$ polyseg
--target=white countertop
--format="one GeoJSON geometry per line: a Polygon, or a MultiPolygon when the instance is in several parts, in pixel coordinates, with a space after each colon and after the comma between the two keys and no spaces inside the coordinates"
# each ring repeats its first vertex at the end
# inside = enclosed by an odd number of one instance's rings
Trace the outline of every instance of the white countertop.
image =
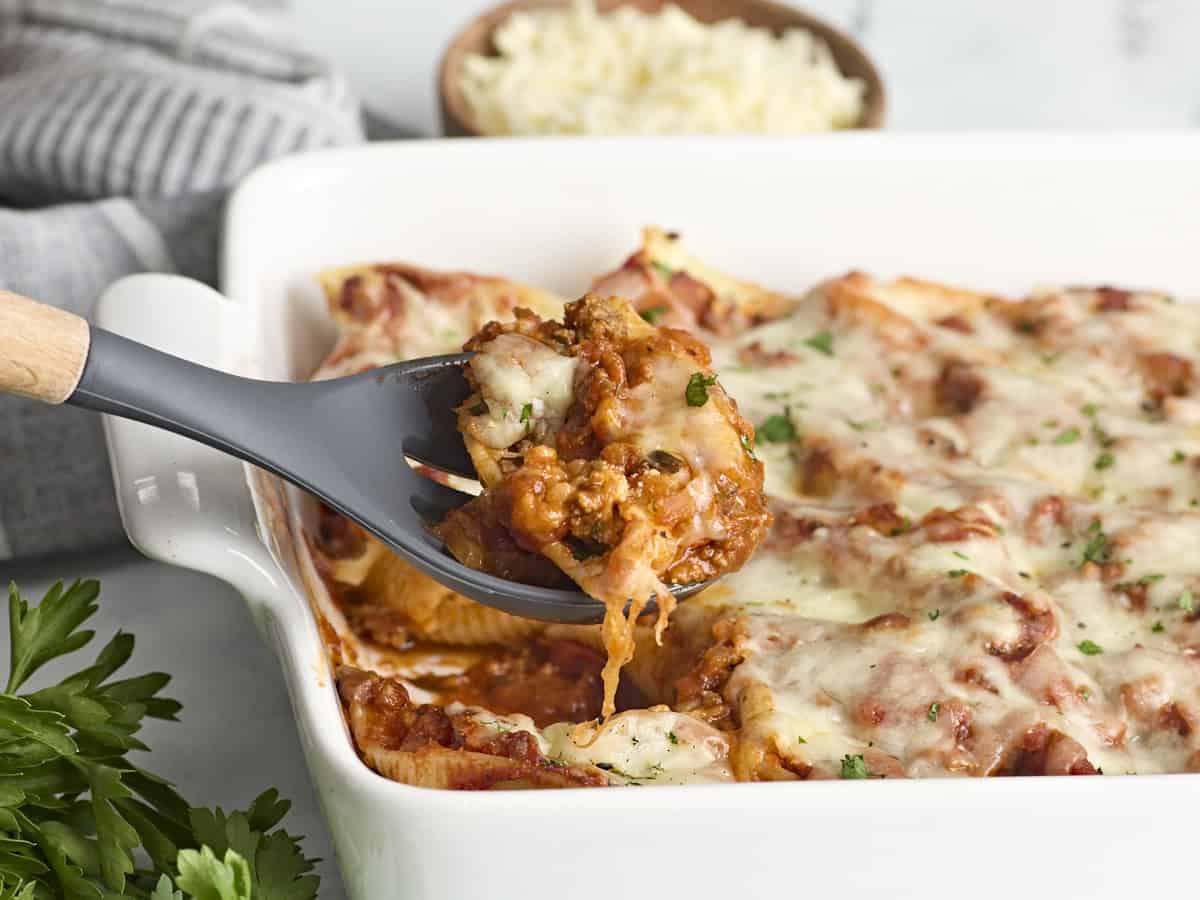
{"type": "MultiPolygon", "coordinates": [[[[1200,127],[1200,4],[1187,0],[1013,0],[1003,3],[950,0],[814,0],[806,5],[856,34],[877,60],[888,85],[891,129],[1171,130],[1200,127]]],[[[176,676],[169,692],[184,703],[181,723],[150,723],[144,738],[155,750],[148,766],[174,780],[194,803],[243,806],[261,789],[275,785],[294,803],[287,830],[308,835],[307,852],[324,858],[322,899],[344,897],[297,740],[286,693],[274,660],[258,640],[244,607],[231,588],[211,578],[146,561],[127,549],[103,554],[46,563],[2,566],[0,581],[15,580],[30,598],[38,600],[53,578],[100,577],[103,589],[97,625],[101,640],[119,627],[134,631],[140,642],[129,671],[168,670],[176,676]]],[[[337,60],[374,110],[401,132],[428,136],[437,130],[433,86],[434,62],[455,28],[487,4],[472,0],[292,0],[295,27],[315,49],[337,60]]]]}

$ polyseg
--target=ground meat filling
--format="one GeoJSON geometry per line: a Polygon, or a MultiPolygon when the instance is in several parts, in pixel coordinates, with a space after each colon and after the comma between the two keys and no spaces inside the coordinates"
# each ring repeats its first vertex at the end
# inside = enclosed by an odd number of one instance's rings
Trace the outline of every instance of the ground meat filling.
{"type": "Polygon", "coordinates": [[[753,430],[718,384],[707,347],[690,333],[649,325],[625,300],[588,296],[567,306],[563,323],[545,321],[524,311],[510,324],[489,323],[465,348],[476,353],[466,371],[474,392],[460,409],[460,427],[485,489],[483,495],[452,513],[438,530],[450,551],[464,564],[508,578],[530,569],[545,583],[530,557],[545,558],[607,607],[603,635],[609,658],[602,676],[605,684],[604,715],[614,712],[618,670],[632,657],[634,622],[652,600],[659,607],[658,637],[675,602],[666,585],[704,581],[741,567],[764,536],[771,519],[763,492],[763,466],[752,453],[753,430]]]}
{"type": "MultiPolygon", "coordinates": [[[[480,706],[501,714],[522,713],[530,716],[540,728],[558,722],[580,722],[597,718],[601,712],[603,697],[602,671],[605,659],[600,651],[574,641],[543,638],[528,646],[491,656],[459,674],[444,678],[419,680],[420,684],[433,690],[446,702],[456,700],[470,706],[480,706]]],[[[623,682],[616,697],[618,709],[643,707],[646,702],[631,685],[623,682]]]]}

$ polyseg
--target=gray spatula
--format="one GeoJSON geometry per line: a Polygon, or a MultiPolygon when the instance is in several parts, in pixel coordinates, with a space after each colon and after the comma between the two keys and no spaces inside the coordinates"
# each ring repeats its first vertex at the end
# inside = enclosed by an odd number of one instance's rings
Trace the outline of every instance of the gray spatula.
{"type": "MultiPolygon", "coordinates": [[[[468,353],[414,360],[339,379],[307,383],[266,382],[243,378],[187,362],[95,327],[73,314],[0,290],[0,391],[54,404],[64,403],[143,422],[193,439],[271,471],[317,497],[373,533],[420,570],[460,594],[509,613],[540,620],[574,624],[599,622],[604,606],[582,592],[523,585],[470,569],[451,557],[427,527],[470,498],[419,473],[406,463],[405,457],[444,471],[474,479],[474,470],[457,429],[455,411],[469,391],[461,370],[468,353]]],[[[671,588],[680,600],[707,586],[703,583],[671,588]]]]}

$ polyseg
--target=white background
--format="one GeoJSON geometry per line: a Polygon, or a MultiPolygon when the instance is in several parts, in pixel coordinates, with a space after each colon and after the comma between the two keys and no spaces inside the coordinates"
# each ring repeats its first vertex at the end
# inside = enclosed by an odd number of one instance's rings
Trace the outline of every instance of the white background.
{"type": "MultiPolygon", "coordinates": [[[[887,81],[892,129],[1174,130],[1200,127],[1200,3],[1187,0],[815,0],[806,6],[854,33],[876,60],[887,81]]],[[[147,765],[175,780],[187,796],[202,804],[244,805],[261,787],[276,786],[295,803],[288,830],[308,835],[309,854],[325,857],[323,898],[343,897],[328,838],[305,772],[283,682],[267,650],[259,643],[238,597],[214,579],[142,560],[130,549],[87,557],[2,567],[0,581],[15,580],[35,599],[54,578],[100,577],[104,587],[98,625],[101,640],[120,626],[134,631],[141,640],[131,670],[165,669],[176,675],[170,692],[185,704],[181,724],[152,724],[144,737],[156,751],[147,765]]],[[[437,57],[455,29],[486,4],[472,0],[293,0],[291,18],[295,28],[313,48],[335,60],[390,131],[416,135],[435,134],[434,70],[437,57]]]]}

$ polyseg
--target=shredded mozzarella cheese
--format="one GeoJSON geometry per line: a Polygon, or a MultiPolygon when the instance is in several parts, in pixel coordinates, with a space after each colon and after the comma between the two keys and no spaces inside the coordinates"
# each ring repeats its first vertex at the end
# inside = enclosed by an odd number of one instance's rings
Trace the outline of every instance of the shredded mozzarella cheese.
{"type": "Polygon", "coordinates": [[[575,0],[569,8],[514,13],[493,35],[498,56],[471,55],[465,59],[459,85],[485,133],[500,135],[541,134],[798,133],[852,127],[861,119],[865,86],[861,80],[845,77],[838,69],[827,46],[805,29],[790,29],[778,37],[766,28],[752,28],[736,18],[705,25],[673,5],[652,16],[627,5],[607,14],[598,13],[592,0],[575,0]]]}

